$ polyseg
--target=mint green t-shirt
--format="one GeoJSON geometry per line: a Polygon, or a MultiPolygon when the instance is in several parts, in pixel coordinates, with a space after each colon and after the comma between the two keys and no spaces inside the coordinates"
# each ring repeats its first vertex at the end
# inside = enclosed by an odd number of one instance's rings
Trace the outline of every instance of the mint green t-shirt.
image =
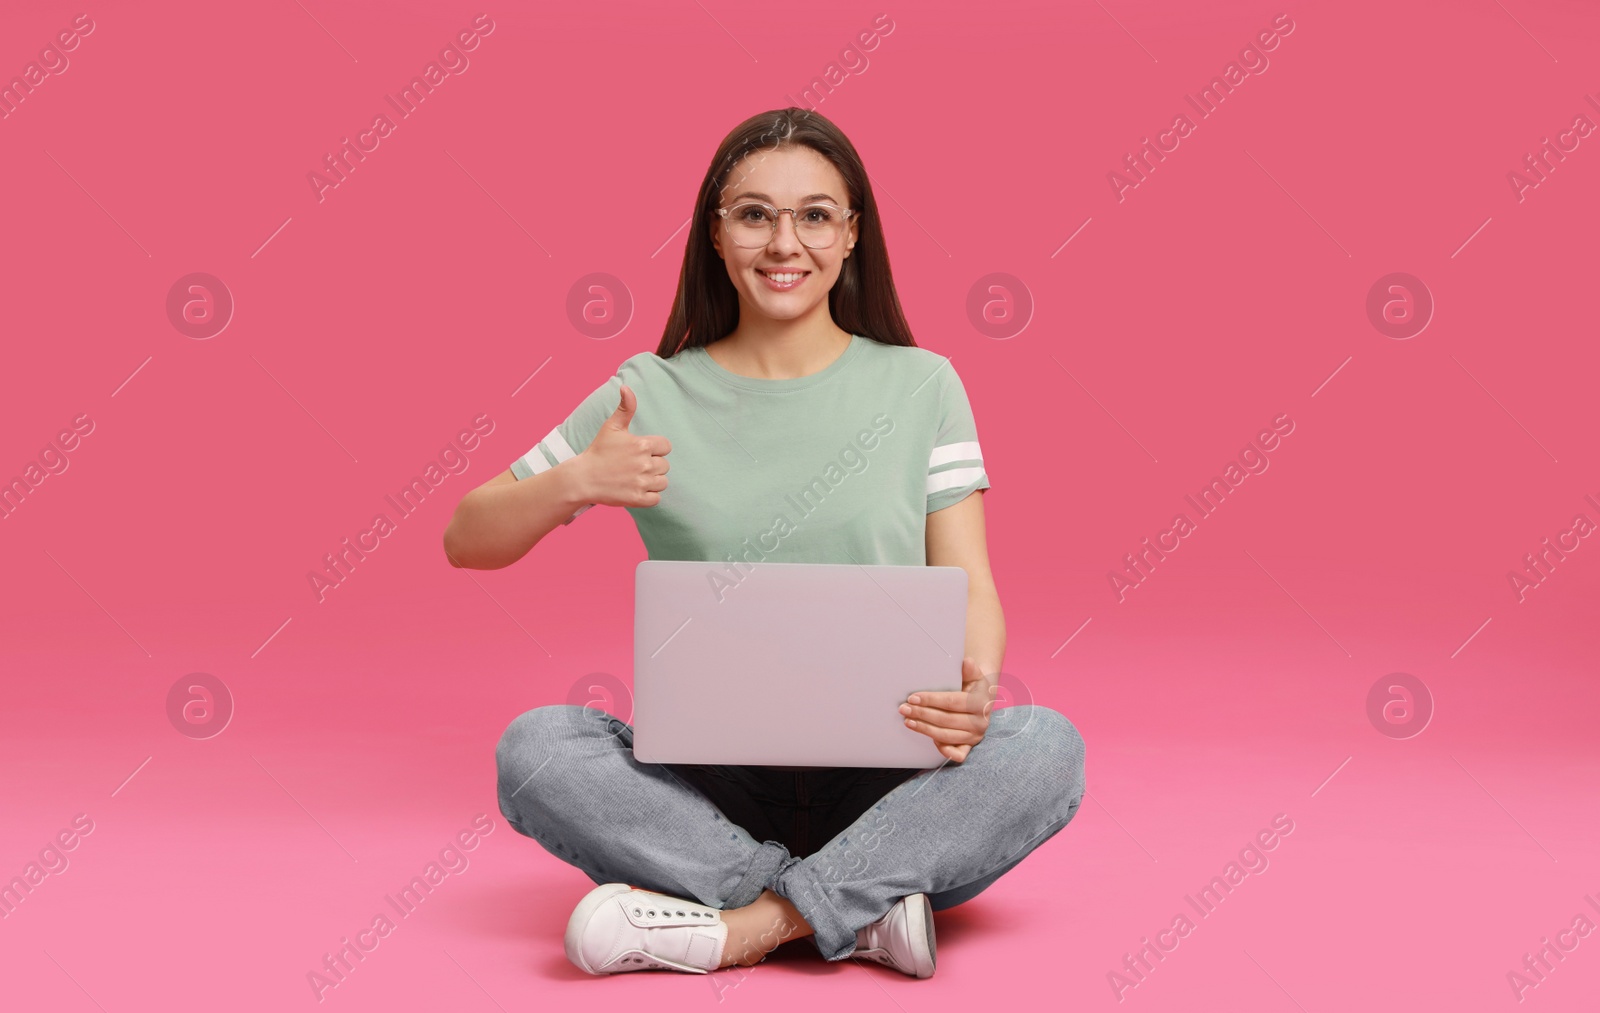
{"type": "MultiPolygon", "coordinates": [[[[666,436],[671,442],[667,485],[657,506],[628,508],[651,559],[925,565],[925,517],[989,486],[966,389],[947,358],[920,347],[886,345],[855,334],[844,352],[820,372],[796,379],[764,379],[739,376],[716,363],[702,347],[688,348],[667,359],[648,351],[633,356],[510,468],[519,480],[544,471],[584,450],[618,405],[624,382],[637,394],[637,409],[629,433],[666,436]]],[[[590,508],[585,505],[563,523],[570,523],[590,508]]]]}

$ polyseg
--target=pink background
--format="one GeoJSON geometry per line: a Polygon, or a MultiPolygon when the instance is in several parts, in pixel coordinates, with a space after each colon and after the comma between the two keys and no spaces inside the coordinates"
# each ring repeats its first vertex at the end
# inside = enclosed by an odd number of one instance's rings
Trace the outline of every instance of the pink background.
{"type": "MultiPolygon", "coordinates": [[[[1600,897],[1595,668],[1600,549],[1576,550],[1519,603],[1506,573],[1598,500],[1592,243],[1600,138],[1588,139],[1520,200],[1506,175],[1600,98],[1597,14],[1569,2],[1249,5],[1106,4],[503,5],[470,60],[320,202],[305,177],[474,20],[473,6],[307,0],[231,13],[193,2],[86,9],[96,30],[5,120],[0,478],[19,474],[72,418],[87,412],[96,427],[0,527],[4,713],[0,749],[0,878],[10,879],[81,812],[95,829],[0,927],[0,1004],[20,1010],[315,1008],[306,975],[482,812],[495,828],[438,891],[325,999],[330,1008],[491,1010],[592,1002],[664,1009],[972,1008],[1001,998],[1073,1009],[1508,1009],[1518,1001],[1506,975],[1600,897]],[[850,135],[874,177],[902,300],[920,344],[952,357],[972,400],[994,489],[984,497],[1008,633],[1007,686],[1069,715],[1088,740],[1088,798],[1071,826],[977,900],[938,917],[940,971],[926,983],[790,946],[747,975],[584,977],[562,957],[559,932],[589,881],[507,827],[495,807],[493,743],[517,712],[581,692],[595,671],[630,679],[631,572],[644,550],[622,510],[593,510],[503,572],[451,570],[439,538],[458,497],[518,457],[631,354],[654,349],[675,286],[693,193],[721,136],[825,72],[882,10],[895,26],[818,107],[850,135]],[[1277,414],[1297,427],[1225,504],[1120,603],[1106,577],[1277,414]],[[306,575],[479,414],[496,423],[471,458],[319,603],[306,575]],[[1120,1004],[1109,976],[1281,812],[1296,830],[1120,1004]],[[167,318],[168,290],[191,271],[220,278],[237,304],[224,332],[195,341],[167,318]],[[168,721],[168,689],[195,671],[221,679],[237,708],[222,734],[196,741],[168,721]],[[1427,328],[1407,340],[1384,336],[1367,315],[1368,290],[1394,271],[1419,277],[1435,303],[1427,328]],[[598,341],[568,320],[568,291],[593,271],[620,278],[635,307],[621,334],[598,341]],[[1396,671],[1421,679],[1435,710],[1421,734],[1393,739],[1367,716],[1368,689],[1396,671]],[[980,334],[966,308],[975,281],[1001,271],[1031,295],[1029,326],[1006,340],[980,334]],[[1209,118],[1186,103],[1284,11],[1296,28],[1209,118]],[[1185,110],[1198,127],[1120,202],[1106,174],[1185,110]]],[[[21,74],[80,8],[13,4],[3,17],[0,81],[21,74]]],[[[1530,1009],[1579,1009],[1600,990],[1600,934],[1524,994],[1530,1009]]]]}

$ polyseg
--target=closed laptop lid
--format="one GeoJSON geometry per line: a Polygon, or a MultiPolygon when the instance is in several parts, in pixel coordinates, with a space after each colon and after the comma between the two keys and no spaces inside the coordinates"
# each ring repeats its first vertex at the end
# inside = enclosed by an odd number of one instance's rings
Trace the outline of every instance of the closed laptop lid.
{"type": "Polygon", "coordinates": [[[961,567],[799,563],[732,564],[701,561],[645,560],[636,569],[634,643],[634,755],[641,762],[802,766],[933,767],[945,762],[931,738],[907,728],[897,708],[912,691],[960,690],[965,636],[968,577],[961,567]]]}

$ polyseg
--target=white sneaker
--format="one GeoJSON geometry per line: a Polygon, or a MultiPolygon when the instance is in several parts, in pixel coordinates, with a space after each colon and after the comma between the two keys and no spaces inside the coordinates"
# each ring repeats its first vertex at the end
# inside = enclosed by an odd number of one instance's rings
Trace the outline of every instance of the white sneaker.
{"type": "Polygon", "coordinates": [[[935,970],[935,940],[932,910],[926,895],[917,892],[895,903],[883,917],[858,931],[855,956],[876,961],[917,978],[930,978],[935,970]]]}
{"type": "Polygon", "coordinates": [[[650,969],[671,969],[703,974],[719,968],[728,931],[717,909],[654,892],[636,889],[626,884],[614,883],[596,887],[580,901],[570,918],[565,935],[565,952],[572,964],[593,975],[650,969]]]}

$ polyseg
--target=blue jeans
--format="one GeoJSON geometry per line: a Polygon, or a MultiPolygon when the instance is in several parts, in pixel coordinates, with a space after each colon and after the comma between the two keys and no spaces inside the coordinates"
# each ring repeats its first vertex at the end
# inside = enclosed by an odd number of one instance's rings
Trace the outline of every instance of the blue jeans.
{"type": "Polygon", "coordinates": [[[1068,718],[1047,706],[1021,705],[993,710],[987,734],[962,763],[932,769],[723,767],[641,763],[632,756],[632,727],[599,709],[553,704],[528,711],[511,722],[496,748],[499,807],[512,827],[599,883],[620,882],[724,909],[746,906],[767,888],[790,901],[813,929],[815,946],[827,960],[843,960],[855,950],[857,930],[879,918],[903,896],[924,892],[936,911],[973,898],[1067,824],[1078,810],[1085,788],[1083,740],[1068,718]]]}

